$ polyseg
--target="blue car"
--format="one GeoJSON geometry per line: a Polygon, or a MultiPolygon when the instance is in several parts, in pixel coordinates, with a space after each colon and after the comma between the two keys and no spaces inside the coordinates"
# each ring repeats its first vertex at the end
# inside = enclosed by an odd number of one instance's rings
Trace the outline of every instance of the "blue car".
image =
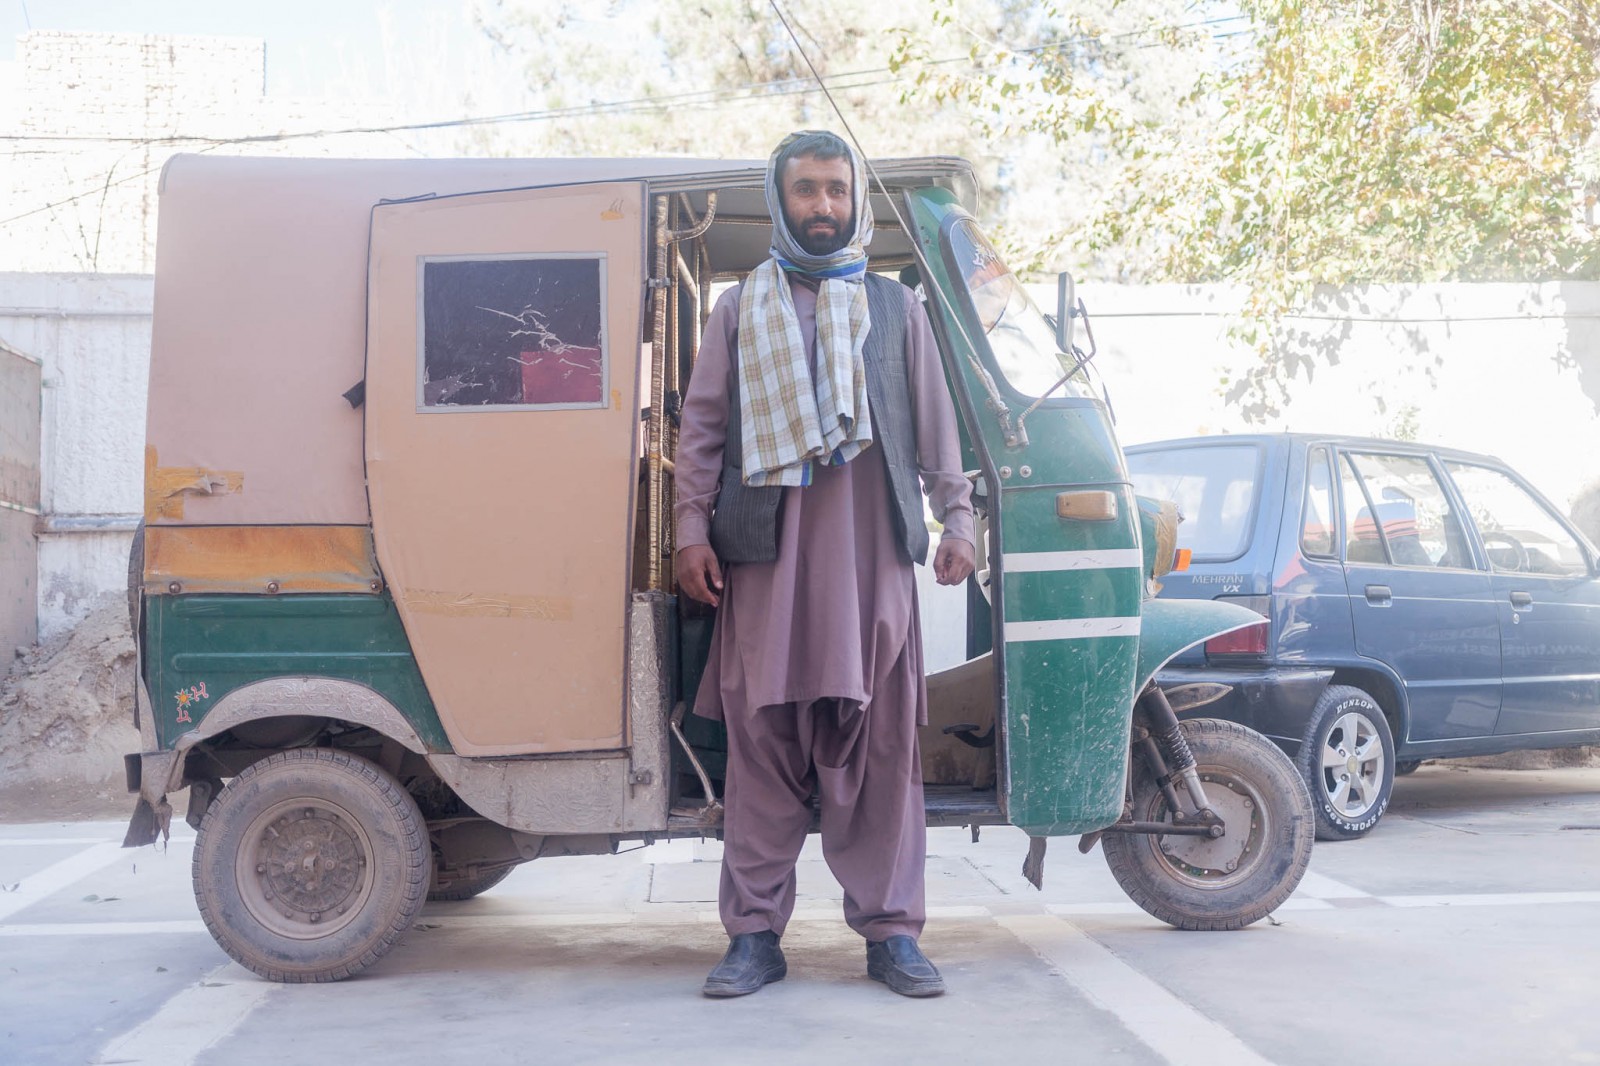
{"type": "Polygon", "coordinates": [[[1185,518],[1177,545],[1192,552],[1190,567],[1162,578],[1161,597],[1225,599],[1248,605],[1264,616],[1262,625],[1217,638],[1177,658],[1157,679],[1179,705],[1204,699],[1216,689],[1179,689],[1198,682],[1225,682],[1232,691],[1192,713],[1233,720],[1269,736],[1290,755],[1309,785],[1322,840],[1357,838],[1372,829],[1386,810],[1395,776],[1415,769],[1422,760],[1600,743],[1600,553],[1541,495],[1505,464],[1488,456],[1394,441],[1299,434],[1190,438],[1128,447],[1127,464],[1137,493],[1176,502],[1185,518]]]}

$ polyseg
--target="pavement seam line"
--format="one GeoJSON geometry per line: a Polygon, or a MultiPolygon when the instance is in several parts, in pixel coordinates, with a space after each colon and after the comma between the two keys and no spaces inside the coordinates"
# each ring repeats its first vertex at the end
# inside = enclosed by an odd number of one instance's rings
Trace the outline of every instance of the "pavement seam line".
{"type": "Polygon", "coordinates": [[[1373,894],[1327,876],[1308,870],[1304,874],[1296,891],[1314,899],[1343,899],[1372,898],[1373,894]]]}
{"type": "MultiPolygon", "coordinates": [[[[720,922],[720,915],[712,905],[655,911],[586,913],[506,913],[483,915],[455,915],[425,912],[416,925],[426,930],[443,929],[610,926],[636,925],[648,927],[720,922]]],[[[1501,893],[1365,897],[1373,903],[1400,909],[1442,909],[1472,907],[1513,907],[1600,904],[1600,891],[1501,893]]],[[[141,935],[206,933],[206,927],[200,919],[136,920],[102,922],[30,922],[0,923],[0,938],[141,935]]],[[[1130,903],[1106,902],[1099,903],[1043,905],[1045,914],[1062,918],[1106,918],[1144,915],[1143,910],[1130,903]]],[[[993,907],[981,905],[948,905],[928,907],[928,917],[944,921],[977,920],[1004,917],[1037,917],[1035,913],[1006,912],[998,915],[993,907]]],[[[1280,912],[1332,911],[1340,908],[1326,900],[1293,898],[1280,907],[1280,912]]],[[[802,908],[795,911],[791,923],[838,921],[837,908],[802,908]]]]}
{"type": "Polygon", "coordinates": [[[1131,1035],[1168,1062],[1185,1066],[1274,1066],[1228,1029],[1214,1021],[1112,952],[1071,922],[1058,916],[998,917],[995,922],[1051,966],[1092,1003],[1114,1016],[1131,1035]]]}
{"type": "Polygon", "coordinates": [[[197,919],[142,920],[77,923],[73,922],[0,924],[0,937],[59,936],[101,936],[209,933],[203,921],[197,919]]]}
{"type": "Polygon", "coordinates": [[[18,837],[16,838],[0,839],[0,848],[9,847],[46,847],[83,846],[117,842],[109,838],[99,837],[42,837],[36,838],[18,837]]]}
{"type": "Polygon", "coordinates": [[[14,889],[0,894],[0,922],[14,914],[46,899],[76,882],[113,863],[127,854],[120,844],[107,842],[93,845],[20,880],[14,889]]]}
{"type": "Polygon", "coordinates": [[[260,979],[236,963],[230,962],[207,973],[199,982],[186,986],[166,1001],[154,1015],[109,1042],[91,1062],[101,1064],[151,1064],[155,1066],[190,1066],[202,1054],[234,1032],[266,997],[279,990],[279,985],[260,979]]]}

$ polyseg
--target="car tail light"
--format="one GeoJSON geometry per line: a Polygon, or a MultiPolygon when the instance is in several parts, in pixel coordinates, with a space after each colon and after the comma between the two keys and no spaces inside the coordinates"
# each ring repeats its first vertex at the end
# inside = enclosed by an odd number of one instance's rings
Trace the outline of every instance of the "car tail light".
{"type": "Polygon", "coordinates": [[[1244,606],[1263,616],[1262,621],[1256,624],[1211,638],[1204,646],[1207,655],[1238,656],[1263,656],[1267,655],[1270,633],[1267,617],[1270,610],[1270,598],[1266,596],[1226,596],[1217,598],[1244,606]]]}
{"type": "Polygon", "coordinates": [[[1265,655],[1267,648],[1268,624],[1264,619],[1262,622],[1212,638],[1205,643],[1205,650],[1208,655],[1265,655]]]}
{"type": "Polygon", "coordinates": [[[1176,550],[1171,571],[1176,572],[1186,571],[1190,566],[1192,559],[1192,549],[1188,548],[1180,548],[1176,550]]]}

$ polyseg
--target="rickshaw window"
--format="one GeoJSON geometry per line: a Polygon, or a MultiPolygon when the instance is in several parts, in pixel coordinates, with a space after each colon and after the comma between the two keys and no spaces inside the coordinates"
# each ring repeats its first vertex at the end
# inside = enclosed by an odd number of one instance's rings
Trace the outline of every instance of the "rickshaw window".
{"type": "MultiPolygon", "coordinates": [[[[984,333],[994,366],[1016,392],[1029,397],[1043,396],[1077,365],[1070,353],[1059,353],[1053,329],[1021,283],[971,218],[960,218],[944,229],[945,254],[959,277],[967,312],[984,333]]],[[[1052,397],[1097,398],[1097,394],[1090,384],[1090,368],[1084,365],[1053,393],[1052,397]]]]}
{"type": "Polygon", "coordinates": [[[605,326],[606,264],[604,255],[438,256],[419,259],[417,403],[419,411],[567,409],[606,407],[608,366],[605,326]]]}

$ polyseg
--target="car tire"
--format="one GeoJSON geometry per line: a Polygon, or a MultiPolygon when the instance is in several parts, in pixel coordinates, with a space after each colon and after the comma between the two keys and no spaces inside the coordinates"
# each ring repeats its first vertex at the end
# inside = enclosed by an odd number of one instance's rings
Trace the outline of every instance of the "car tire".
{"type": "Polygon", "coordinates": [[[1318,841],[1354,840],[1368,833],[1381,818],[1389,803],[1396,766],[1392,735],[1382,710],[1368,693],[1352,686],[1330,685],[1314,706],[1295,763],[1308,787],[1316,817],[1318,841]]]}
{"type": "Polygon", "coordinates": [[[505,866],[472,876],[462,875],[451,875],[441,880],[437,867],[427,896],[428,902],[457,902],[472,899],[500,883],[512,872],[514,866],[505,866]]]}
{"type": "Polygon", "coordinates": [[[432,858],[426,826],[414,800],[391,775],[366,760],[338,750],[307,748],[281,752],[246,768],[224,788],[206,812],[196,838],[192,870],[196,898],[202,918],[219,945],[240,964],[270,980],[293,983],[343,980],[381,958],[412,926],[427,894],[432,858]]]}

